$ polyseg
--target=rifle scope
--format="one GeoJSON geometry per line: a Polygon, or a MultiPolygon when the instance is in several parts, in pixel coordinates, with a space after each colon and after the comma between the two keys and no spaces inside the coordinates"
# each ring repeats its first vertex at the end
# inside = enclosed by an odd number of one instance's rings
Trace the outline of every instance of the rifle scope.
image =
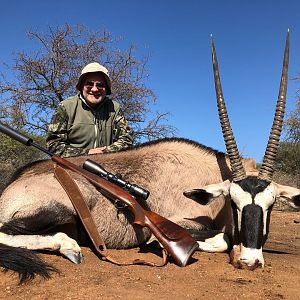
{"type": "Polygon", "coordinates": [[[132,184],[123,180],[118,176],[107,171],[99,164],[93,161],[88,159],[83,164],[83,168],[88,171],[97,175],[98,175],[107,180],[118,185],[129,192],[132,195],[143,200],[147,199],[150,193],[149,191],[138,186],[139,185],[132,184]]]}

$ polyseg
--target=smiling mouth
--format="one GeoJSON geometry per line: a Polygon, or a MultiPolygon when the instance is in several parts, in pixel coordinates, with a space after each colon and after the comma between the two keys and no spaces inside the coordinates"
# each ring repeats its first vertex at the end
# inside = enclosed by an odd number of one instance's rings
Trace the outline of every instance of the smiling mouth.
{"type": "Polygon", "coordinates": [[[88,93],[88,95],[96,97],[99,97],[103,95],[100,93],[88,93]]]}

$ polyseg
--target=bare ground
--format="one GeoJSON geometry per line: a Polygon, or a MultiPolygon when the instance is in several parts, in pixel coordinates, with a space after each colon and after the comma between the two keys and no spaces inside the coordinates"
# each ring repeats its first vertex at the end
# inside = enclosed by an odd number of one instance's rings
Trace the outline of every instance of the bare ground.
{"type": "MultiPolygon", "coordinates": [[[[213,254],[198,252],[194,254],[195,261],[186,267],[182,268],[170,263],[166,267],[158,268],[143,266],[131,266],[121,267],[99,260],[89,248],[82,248],[85,256],[85,263],[80,265],[74,265],[62,257],[51,254],[41,254],[43,259],[59,268],[62,274],[53,274],[51,280],[45,280],[37,278],[25,285],[18,285],[18,280],[16,274],[0,272],[0,299],[136,299],[152,300],[159,299],[278,299],[300,299],[300,212],[287,212],[273,211],[269,239],[265,247],[264,255],[266,263],[265,268],[252,271],[234,269],[228,262],[228,254],[213,254]]],[[[137,255],[138,249],[130,250],[114,250],[113,254],[121,258],[126,258],[137,255]]],[[[151,258],[158,258],[150,254],[151,258]]]]}

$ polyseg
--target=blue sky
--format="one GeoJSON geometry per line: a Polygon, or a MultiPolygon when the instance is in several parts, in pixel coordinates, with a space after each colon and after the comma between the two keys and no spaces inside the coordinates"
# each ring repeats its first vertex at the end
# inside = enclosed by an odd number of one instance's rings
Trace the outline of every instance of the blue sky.
{"type": "MultiPolygon", "coordinates": [[[[213,1],[191,0],[182,1],[170,0],[157,0],[147,1],[141,0],[79,1],[75,0],[47,1],[36,0],[18,1],[12,0],[1,6],[0,31],[1,41],[0,71],[3,62],[11,62],[14,53],[22,50],[29,51],[35,45],[25,37],[28,30],[46,31],[49,26],[63,25],[64,23],[83,24],[92,30],[100,30],[104,28],[115,37],[122,37],[121,46],[125,47],[131,44],[138,45],[136,55],[150,55],[150,60],[148,64],[149,78],[146,85],[154,91],[158,99],[155,109],[170,112],[169,123],[178,129],[177,135],[194,140],[225,152],[224,144],[218,119],[211,62],[210,43],[210,34],[213,34],[218,57],[223,90],[231,123],[241,154],[247,157],[254,157],[259,163],[263,156],[273,118],[278,93],[286,32],[290,27],[291,35],[291,45],[289,75],[290,79],[300,73],[300,2],[295,0],[277,1],[268,0],[232,1],[217,0],[213,1]]],[[[295,108],[296,94],[300,84],[293,80],[289,80],[287,100],[287,114],[295,108]]]]}

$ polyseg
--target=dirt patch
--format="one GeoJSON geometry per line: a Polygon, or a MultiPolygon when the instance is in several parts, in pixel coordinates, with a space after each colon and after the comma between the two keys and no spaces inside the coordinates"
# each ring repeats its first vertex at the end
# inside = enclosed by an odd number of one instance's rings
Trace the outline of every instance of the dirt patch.
{"type": "MultiPolygon", "coordinates": [[[[234,269],[228,262],[228,254],[213,254],[198,252],[194,255],[195,261],[186,267],[180,268],[173,264],[169,264],[162,268],[155,268],[143,266],[134,266],[120,267],[99,260],[89,248],[82,248],[85,256],[85,263],[76,266],[60,256],[45,254],[41,254],[42,258],[60,269],[61,274],[54,274],[50,280],[44,280],[37,278],[28,284],[20,286],[17,285],[17,276],[13,274],[0,272],[0,299],[135,299],[151,300],[160,299],[275,299],[300,299],[300,293],[300,212],[283,212],[275,211],[272,215],[269,239],[265,247],[264,255],[266,263],[265,268],[252,271],[234,269]]],[[[121,258],[125,259],[136,254],[137,249],[130,250],[115,250],[114,254],[121,258]]]]}

